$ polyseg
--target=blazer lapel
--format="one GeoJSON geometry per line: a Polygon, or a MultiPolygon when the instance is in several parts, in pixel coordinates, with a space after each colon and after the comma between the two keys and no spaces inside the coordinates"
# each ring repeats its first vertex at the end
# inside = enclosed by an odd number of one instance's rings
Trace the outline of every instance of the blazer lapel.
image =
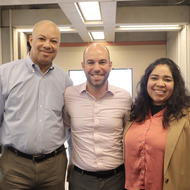
{"type": "Polygon", "coordinates": [[[184,126],[186,121],[186,117],[182,117],[181,119],[172,121],[170,124],[170,127],[168,131],[167,138],[165,153],[164,160],[164,176],[166,173],[167,169],[169,165],[170,160],[174,151],[176,145],[178,141],[180,135],[184,126]]]}

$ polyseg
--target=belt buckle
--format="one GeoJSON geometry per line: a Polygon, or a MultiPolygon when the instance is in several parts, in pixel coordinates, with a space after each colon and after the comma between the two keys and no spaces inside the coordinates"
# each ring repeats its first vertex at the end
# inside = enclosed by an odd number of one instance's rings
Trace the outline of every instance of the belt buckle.
{"type": "Polygon", "coordinates": [[[33,162],[38,162],[42,161],[45,157],[45,155],[40,154],[38,155],[33,155],[32,158],[33,162]]]}

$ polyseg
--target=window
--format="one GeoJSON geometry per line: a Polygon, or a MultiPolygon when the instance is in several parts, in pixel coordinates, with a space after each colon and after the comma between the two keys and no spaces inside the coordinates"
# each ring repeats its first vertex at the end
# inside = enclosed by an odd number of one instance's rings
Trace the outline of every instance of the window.
{"type": "MultiPolygon", "coordinates": [[[[108,79],[109,83],[115,86],[117,86],[121,88],[126,89],[131,95],[132,97],[132,69],[124,69],[120,68],[122,69],[112,69],[112,71],[111,71],[108,79]]],[[[83,70],[69,70],[69,74],[75,86],[76,85],[86,82],[86,77],[83,70]]]]}

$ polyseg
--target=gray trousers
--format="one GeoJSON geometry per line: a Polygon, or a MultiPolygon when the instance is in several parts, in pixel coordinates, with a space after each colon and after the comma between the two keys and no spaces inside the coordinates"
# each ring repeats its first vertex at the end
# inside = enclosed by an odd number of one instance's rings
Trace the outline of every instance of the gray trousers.
{"type": "Polygon", "coordinates": [[[67,162],[66,154],[65,151],[55,156],[41,162],[33,162],[32,160],[21,157],[16,155],[10,151],[9,150],[5,150],[1,158],[0,159],[0,170],[2,177],[1,175],[0,186],[0,190],[65,190],[65,177],[67,162]]]}
{"type": "Polygon", "coordinates": [[[120,172],[110,177],[106,178],[100,178],[93,176],[85,174],[82,174],[77,171],[73,169],[72,170],[70,174],[69,185],[69,190],[124,190],[124,186],[125,178],[124,171],[120,171],[120,172]]]}

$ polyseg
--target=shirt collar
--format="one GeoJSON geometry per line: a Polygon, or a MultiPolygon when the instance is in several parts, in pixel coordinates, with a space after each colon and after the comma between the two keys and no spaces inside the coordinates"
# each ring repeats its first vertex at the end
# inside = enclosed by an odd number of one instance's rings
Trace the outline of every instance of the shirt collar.
{"type": "MultiPolygon", "coordinates": [[[[32,72],[34,72],[36,67],[39,69],[39,66],[33,62],[30,56],[28,55],[27,54],[26,61],[27,59],[26,63],[29,68],[32,72]]],[[[54,69],[54,65],[52,65],[47,71],[46,73],[49,72],[49,71],[54,69]]]]}
{"type": "MultiPolygon", "coordinates": [[[[114,86],[113,86],[108,83],[108,89],[106,93],[107,94],[109,94],[114,95],[115,91],[115,90],[114,86]]],[[[79,88],[79,90],[80,94],[85,93],[87,92],[86,87],[86,82],[82,84],[81,84],[79,88]]]]}

